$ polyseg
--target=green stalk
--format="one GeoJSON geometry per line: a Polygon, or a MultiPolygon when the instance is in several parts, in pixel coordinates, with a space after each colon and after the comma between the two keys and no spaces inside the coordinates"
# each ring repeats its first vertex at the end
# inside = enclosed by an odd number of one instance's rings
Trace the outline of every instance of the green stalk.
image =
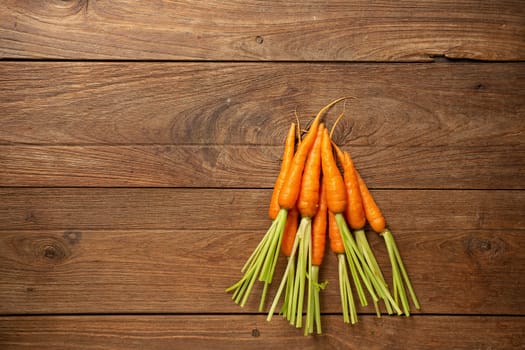
{"type": "Polygon", "coordinates": [[[335,216],[337,225],[340,232],[342,236],[345,249],[347,253],[347,259],[351,268],[350,260],[355,266],[368,291],[372,297],[374,301],[378,301],[378,298],[374,291],[370,281],[375,279],[372,273],[365,275],[363,268],[367,266],[350,232],[342,213],[336,213],[335,216]]]}
{"type": "Polygon", "coordinates": [[[336,220],[340,229],[343,239],[343,243],[345,243],[345,250],[350,249],[354,258],[357,257],[356,262],[356,266],[366,286],[375,303],[379,300],[373,289],[379,289],[384,297],[388,300],[399,315],[401,315],[402,311],[392,297],[388,290],[376,277],[372,272],[366,261],[360,252],[359,249],[350,232],[342,214],[336,214],[336,220]],[[371,282],[374,288],[370,285],[371,282]]]}
{"type": "Polygon", "coordinates": [[[272,318],[283,290],[288,281],[290,272],[295,270],[292,268],[295,264],[295,256],[297,252],[298,248],[299,242],[298,236],[296,235],[293,246],[292,247],[292,251],[288,261],[287,265],[276,294],[267,317],[267,321],[271,321],[272,318]]]}
{"type": "MultiPolygon", "coordinates": [[[[356,237],[356,242],[363,256],[367,262],[378,281],[380,283],[388,290],[388,284],[387,284],[377,261],[367,240],[366,235],[364,230],[361,229],[353,231],[356,237]]],[[[383,293],[381,289],[376,289],[376,293],[384,300],[388,315],[393,313],[388,297],[383,293]]],[[[376,309],[376,313],[379,318],[381,315],[378,304],[374,303],[376,309]]]]}
{"type": "Polygon", "coordinates": [[[357,313],[351,287],[350,280],[349,281],[346,265],[346,255],[341,253],[337,254],[338,260],[339,284],[343,317],[344,323],[348,323],[355,324],[357,321],[357,313]]]}
{"type": "Polygon", "coordinates": [[[291,323],[295,325],[298,329],[302,327],[302,321],[304,297],[306,273],[308,258],[308,246],[311,234],[311,218],[307,217],[302,217],[297,234],[297,239],[299,239],[299,253],[297,261],[297,265],[292,302],[296,311],[292,313],[292,318],[291,323]]]}
{"type": "Polygon", "coordinates": [[[315,317],[314,314],[315,303],[314,290],[314,282],[317,283],[317,279],[314,280],[312,260],[312,250],[311,231],[310,233],[310,237],[308,240],[308,244],[307,248],[308,250],[307,254],[308,258],[308,297],[307,304],[306,323],[305,328],[304,335],[307,335],[313,333],[313,326],[315,317]]]}
{"type": "MultiPolygon", "coordinates": [[[[290,290],[290,283],[294,284],[293,283],[294,267],[293,263],[288,273],[288,274],[285,275],[286,279],[284,290],[285,295],[284,296],[283,304],[281,305],[281,309],[279,313],[285,318],[287,319],[288,317],[288,307],[291,303],[290,298],[291,295],[290,290]],[[291,280],[292,282],[289,281],[291,280]]],[[[289,263],[290,257],[287,257],[287,264],[289,263]]]]}
{"type": "Polygon", "coordinates": [[[420,305],[411,283],[407,272],[405,268],[400,254],[392,234],[387,228],[381,234],[385,240],[386,245],[392,267],[394,283],[395,288],[399,293],[403,306],[405,314],[409,317],[410,309],[405,290],[405,286],[407,288],[416,309],[420,309],[420,305]],[[403,286],[403,279],[405,284],[403,286]]]}
{"type": "Polygon", "coordinates": [[[246,303],[255,282],[257,278],[265,283],[259,307],[259,311],[263,308],[268,287],[272,280],[280,248],[280,244],[287,216],[287,210],[281,209],[278,215],[254,251],[248,259],[241,270],[244,274],[240,280],[226,289],[226,292],[234,292],[232,298],[236,303],[243,307],[246,303]]]}

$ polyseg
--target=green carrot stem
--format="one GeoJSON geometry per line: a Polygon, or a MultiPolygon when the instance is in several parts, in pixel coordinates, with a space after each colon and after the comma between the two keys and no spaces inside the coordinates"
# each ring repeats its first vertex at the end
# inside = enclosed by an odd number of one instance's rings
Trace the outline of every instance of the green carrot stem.
{"type": "MultiPolygon", "coordinates": [[[[382,272],[370,246],[366,237],[365,231],[361,229],[353,231],[356,237],[356,242],[362,254],[377,280],[381,284],[388,290],[388,285],[386,282],[382,272]]],[[[388,314],[392,314],[393,313],[390,301],[381,288],[375,288],[376,292],[384,301],[388,314]]],[[[374,307],[375,307],[377,316],[380,317],[381,313],[377,302],[374,302],[374,307]]]]}
{"type": "Polygon", "coordinates": [[[297,267],[295,279],[293,299],[293,305],[297,311],[292,314],[292,318],[291,322],[298,328],[302,328],[302,323],[303,307],[305,286],[306,272],[308,256],[308,246],[311,234],[311,218],[307,217],[302,217],[299,228],[297,233],[297,237],[300,241],[299,246],[299,253],[297,261],[297,267]],[[294,319],[294,313],[296,316],[294,319]]]}
{"type": "Polygon", "coordinates": [[[365,269],[369,266],[366,263],[359,250],[356,243],[351,234],[343,216],[342,213],[336,213],[335,216],[338,227],[343,239],[343,243],[346,251],[350,251],[350,259],[347,259],[353,261],[368,291],[372,297],[374,301],[378,301],[378,298],[370,282],[375,280],[374,275],[370,271],[365,269]],[[367,274],[364,272],[367,271],[367,274]]]}
{"type": "Polygon", "coordinates": [[[307,304],[306,323],[305,328],[304,335],[307,335],[313,333],[313,327],[315,317],[314,316],[315,302],[314,293],[315,295],[314,288],[314,282],[317,283],[316,278],[315,280],[313,275],[312,254],[312,250],[311,231],[309,240],[308,238],[307,252],[308,262],[307,261],[308,271],[308,293],[307,304]]]}
{"type": "Polygon", "coordinates": [[[408,302],[403,283],[403,279],[407,289],[412,299],[413,303],[417,309],[420,309],[420,305],[411,283],[407,272],[405,268],[400,254],[396,244],[393,236],[390,230],[386,229],[380,234],[384,237],[390,259],[392,265],[393,273],[394,280],[397,285],[401,300],[405,310],[405,314],[409,315],[410,312],[408,302]]]}
{"type": "Polygon", "coordinates": [[[355,324],[357,321],[357,312],[350,282],[346,266],[347,266],[347,260],[345,254],[338,254],[338,260],[339,280],[341,299],[342,303],[343,319],[344,323],[348,323],[355,324]]]}
{"type": "Polygon", "coordinates": [[[274,313],[283,290],[289,277],[289,274],[295,264],[295,256],[297,252],[298,248],[299,240],[296,234],[292,248],[292,251],[287,264],[283,277],[279,286],[276,294],[267,317],[267,321],[271,321],[272,317],[274,313]]]}
{"type": "Polygon", "coordinates": [[[320,308],[320,304],[319,291],[320,289],[318,285],[319,277],[319,266],[313,266],[312,271],[312,278],[313,278],[315,282],[314,302],[315,308],[314,313],[315,311],[315,321],[317,328],[317,332],[318,334],[322,334],[321,318],[320,308]]]}

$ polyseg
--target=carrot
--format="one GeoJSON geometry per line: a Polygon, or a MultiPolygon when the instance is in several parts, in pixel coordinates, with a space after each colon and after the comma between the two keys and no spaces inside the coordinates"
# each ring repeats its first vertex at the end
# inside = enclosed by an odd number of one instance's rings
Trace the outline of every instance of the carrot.
{"type": "Polygon", "coordinates": [[[312,226],[312,265],[316,266],[320,266],[323,260],[324,256],[326,239],[327,221],[327,214],[328,210],[327,206],[325,185],[323,180],[321,180],[321,188],[319,194],[319,205],[318,210],[316,214],[313,219],[312,226]]]}
{"type": "MultiPolygon", "coordinates": [[[[280,208],[280,212],[286,212],[295,206],[302,188],[303,180],[303,175],[308,157],[317,137],[321,116],[331,107],[337,103],[348,97],[342,97],[331,102],[320,110],[313,121],[307,134],[301,141],[293,158],[292,163],[287,173],[283,186],[280,191],[278,201],[280,208]]],[[[307,258],[310,243],[311,217],[304,217],[301,222],[297,231],[295,242],[283,278],[276,294],[266,320],[270,321],[272,317],[284,287],[292,270],[291,266],[294,261],[295,251],[300,245],[295,276],[291,307],[297,307],[297,312],[292,312],[288,315],[292,324],[295,324],[295,316],[300,315],[295,326],[302,327],[302,303],[304,296],[304,280],[306,277],[306,270],[305,263],[308,259],[307,258]]],[[[310,214],[316,210],[315,195],[308,195],[315,187],[306,186],[304,198],[311,199],[309,206],[303,206],[302,210],[306,213],[310,214]]],[[[307,175],[306,185],[314,183],[316,181],[310,180],[307,175]]],[[[316,173],[320,171],[312,165],[312,173],[316,173]]],[[[319,175],[317,175],[317,182],[319,182],[319,175]]]]}
{"type": "Polygon", "coordinates": [[[386,224],[382,213],[365,183],[357,171],[356,171],[358,178],[360,189],[367,219],[372,229],[378,233],[384,238],[392,269],[393,275],[393,283],[394,297],[396,304],[400,298],[403,310],[406,316],[410,316],[410,308],[405,288],[407,289],[416,308],[420,310],[420,305],[405,268],[394,238],[390,230],[386,229],[386,224]]]}
{"type": "Polygon", "coordinates": [[[295,123],[292,123],[289,130],[285,143],[280,171],[275,183],[270,203],[269,210],[269,216],[272,220],[276,218],[279,212],[280,208],[278,200],[280,192],[285,180],[286,175],[291,165],[294,154],[295,148],[295,143],[296,127],[295,123]]]}
{"type": "Polygon", "coordinates": [[[345,216],[351,229],[360,229],[364,227],[366,222],[366,219],[357,177],[355,170],[354,164],[348,152],[342,152],[338,147],[334,145],[338,158],[344,169],[344,180],[347,194],[348,202],[345,212],[345,216]]]}
{"type": "MultiPolygon", "coordinates": [[[[374,290],[377,289],[381,290],[381,295],[384,295],[390,302],[395,304],[393,298],[385,287],[374,273],[363,256],[352,235],[342,214],[346,208],[346,197],[346,190],[344,182],[332,153],[332,149],[330,137],[327,130],[323,136],[322,163],[323,172],[327,180],[327,193],[328,207],[334,214],[338,228],[341,234],[348,264],[362,305],[366,305],[367,303],[362,287],[356,272],[358,272],[372,298],[375,304],[379,300],[374,290]]],[[[396,303],[396,311],[401,312],[396,303]]],[[[341,286],[341,291],[345,291],[341,286]]]]}
{"type": "Polygon", "coordinates": [[[298,225],[298,219],[299,213],[298,209],[295,207],[288,211],[287,219],[284,230],[281,245],[281,251],[286,257],[290,257],[298,225]]]}
{"type": "Polygon", "coordinates": [[[302,176],[306,159],[315,140],[321,117],[328,109],[340,101],[346,99],[346,96],[333,101],[324,107],[319,111],[311,125],[307,135],[302,140],[293,158],[292,163],[288,171],[282,188],[279,194],[279,199],[278,201],[281,208],[290,209],[294,206],[299,194],[302,181],[302,176]]]}
{"type": "Polygon", "coordinates": [[[380,210],[365,183],[357,171],[356,171],[359,187],[366,216],[367,221],[375,232],[380,233],[385,229],[385,220],[380,210]]]}
{"type": "Polygon", "coordinates": [[[322,146],[321,150],[322,154],[322,170],[325,177],[327,204],[329,210],[334,213],[341,213],[345,211],[347,202],[345,186],[343,178],[338,168],[332,152],[331,141],[327,129],[324,130],[322,141],[322,146]]]}
{"type": "MultiPolygon", "coordinates": [[[[348,204],[345,211],[345,216],[350,227],[355,230],[354,233],[357,245],[361,253],[365,259],[372,272],[376,277],[378,282],[382,284],[388,291],[388,287],[381,270],[369,245],[363,228],[366,222],[365,212],[363,206],[357,175],[353,162],[348,152],[343,152],[334,144],[333,146],[336,151],[339,161],[342,163],[344,171],[344,179],[348,197],[348,204]]],[[[384,289],[376,288],[377,284],[373,284],[375,291],[379,297],[383,299],[388,313],[392,315],[392,309],[387,297],[383,292],[384,289]]],[[[377,314],[379,318],[381,314],[378,303],[374,299],[374,306],[377,314]]]]}
{"type": "Polygon", "coordinates": [[[334,213],[328,210],[328,228],[330,243],[330,247],[333,252],[337,254],[345,253],[345,251],[341,235],[337,226],[337,225],[334,213]]]}
{"type": "MultiPolygon", "coordinates": [[[[290,322],[299,328],[302,327],[303,304],[304,298],[305,285],[307,270],[310,277],[312,274],[312,266],[311,255],[312,245],[311,240],[312,218],[316,213],[319,205],[319,193],[321,169],[321,146],[322,136],[325,129],[324,124],[320,123],[314,143],[308,155],[304,169],[299,197],[297,202],[297,206],[301,215],[301,219],[297,235],[297,240],[299,240],[297,265],[294,284],[294,291],[292,297],[292,304],[296,311],[295,316],[292,312],[290,322]]],[[[308,291],[312,291],[312,278],[308,278],[308,291]]],[[[305,332],[308,332],[308,328],[305,328],[305,332]]]]}
{"type": "Polygon", "coordinates": [[[323,124],[321,122],[315,141],[306,161],[302,178],[301,188],[296,205],[302,217],[313,218],[317,211],[319,204],[321,165],[321,146],[322,136],[325,129],[323,124]]]}
{"type": "Polygon", "coordinates": [[[319,284],[319,268],[322,262],[324,255],[326,239],[327,219],[327,207],[325,189],[325,182],[321,180],[321,186],[319,194],[319,207],[312,221],[312,239],[310,261],[311,259],[311,267],[310,278],[312,282],[310,285],[306,319],[305,334],[313,333],[314,322],[316,325],[318,334],[322,334],[322,330],[320,316],[320,305],[319,294],[320,290],[325,288],[326,282],[319,284]]]}

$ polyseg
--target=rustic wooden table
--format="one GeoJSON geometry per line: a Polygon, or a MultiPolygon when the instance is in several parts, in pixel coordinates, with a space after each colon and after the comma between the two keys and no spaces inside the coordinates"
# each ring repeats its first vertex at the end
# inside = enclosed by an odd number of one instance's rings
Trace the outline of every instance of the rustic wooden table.
{"type": "MultiPolygon", "coordinates": [[[[525,8],[522,1],[242,1],[28,1],[0,0],[0,288],[0,349],[296,349],[504,349],[525,347],[525,142],[525,8]],[[239,268],[268,226],[266,207],[278,169],[284,139],[295,108],[305,124],[328,101],[348,94],[359,98],[346,104],[347,115],[333,138],[354,155],[355,162],[376,196],[396,237],[423,308],[411,317],[374,317],[373,308],[360,308],[360,322],[352,327],[342,322],[335,257],[328,253],[321,274],[330,283],[322,295],[324,335],[307,337],[277,316],[269,324],[257,310],[258,288],[243,310],[223,290],[240,276],[239,268]]],[[[380,262],[386,264],[386,251],[379,237],[368,234],[380,262]]]]}

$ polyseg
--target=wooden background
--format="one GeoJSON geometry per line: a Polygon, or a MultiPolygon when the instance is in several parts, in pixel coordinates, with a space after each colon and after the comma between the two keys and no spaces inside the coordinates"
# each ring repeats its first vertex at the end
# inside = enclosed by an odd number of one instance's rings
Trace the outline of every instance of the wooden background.
{"type": "MultiPolygon", "coordinates": [[[[30,1],[0,0],[0,326],[1,349],[244,349],[383,349],[496,349],[525,347],[525,93],[525,7],[522,1],[253,1],[128,1],[120,0],[30,1]],[[355,162],[376,196],[396,237],[423,308],[411,317],[375,317],[372,309],[360,309],[360,321],[356,326],[343,325],[339,302],[335,256],[328,254],[321,272],[330,285],[322,294],[324,335],[307,337],[278,317],[269,323],[257,311],[258,289],[244,310],[234,304],[223,290],[240,276],[239,268],[269,225],[265,210],[277,172],[285,135],[296,108],[304,124],[328,101],[346,94],[359,97],[347,104],[348,117],[340,124],[334,139],[354,154],[355,162]]],[[[368,235],[379,260],[386,265],[386,251],[379,237],[368,235]]],[[[340,110],[335,109],[328,117],[329,123],[340,110]]]]}

